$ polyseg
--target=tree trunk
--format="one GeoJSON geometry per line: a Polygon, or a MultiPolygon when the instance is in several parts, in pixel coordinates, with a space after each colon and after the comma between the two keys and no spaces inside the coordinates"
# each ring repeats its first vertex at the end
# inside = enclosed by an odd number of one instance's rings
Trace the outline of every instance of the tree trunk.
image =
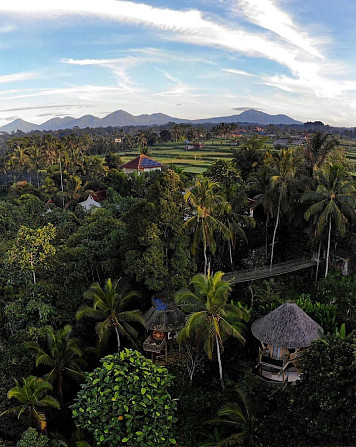
{"type": "Polygon", "coordinates": [[[217,354],[219,368],[219,372],[221,385],[223,390],[225,389],[222,372],[222,366],[221,357],[219,341],[217,335],[214,337],[216,338],[217,354]]]}
{"type": "Polygon", "coordinates": [[[114,327],[116,333],[118,348],[118,353],[120,353],[120,347],[121,345],[120,338],[117,326],[115,324],[114,327]]]}
{"type": "Polygon", "coordinates": [[[61,399],[63,399],[63,377],[60,373],[58,383],[58,388],[61,399]]]}
{"type": "Polygon", "coordinates": [[[272,243],[271,252],[270,267],[270,271],[272,270],[273,258],[274,254],[274,250],[276,234],[279,222],[280,213],[280,209],[282,196],[282,188],[280,194],[278,204],[276,221],[274,229],[272,243]]]}
{"type": "Polygon", "coordinates": [[[204,244],[204,275],[207,276],[207,266],[208,262],[207,257],[207,247],[205,243],[204,244]]]}
{"type": "Polygon", "coordinates": [[[331,215],[329,215],[329,224],[328,239],[327,252],[326,257],[326,261],[325,278],[326,278],[328,274],[329,262],[330,249],[331,235],[331,228],[332,226],[331,215]]]}
{"type": "Polygon", "coordinates": [[[320,239],[319,245],[317,258],[317,262],[315,278],[315,282],[317,281],[318,277],[319,267],[320,261],[321,245],[321,241],[320,239]]]}
{"type": "Polygon", "coordinates": [[[268,256],[268,229],[269,219],[269,215],[268,213],[266,217],[265,228],[265,259],[267,262],[268,256]]]}

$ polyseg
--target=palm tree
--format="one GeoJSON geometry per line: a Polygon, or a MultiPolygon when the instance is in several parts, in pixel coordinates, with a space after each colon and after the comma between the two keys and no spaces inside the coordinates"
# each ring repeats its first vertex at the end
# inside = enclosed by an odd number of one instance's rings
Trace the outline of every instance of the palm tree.
{"type": "Polygon", "coordinates": [[[230,206],[225,200],[217,191],[219,184],[208,179],[204,178],[200,178],[196,182],[194,186],[191,190],[187,190],[184,196],[184,199],[190,210],[189,212],[190,216],[188,220],[184,223],[183,227],[194,227],[194,234],[192,246],[192,252],[195,253],[199,241],[202,241],[204,254],[204,274],[206,275],[209,269],[210,263],[208,259],[207,249],[209,248],[212,254],[214,254],[216,247],[214,236],[214,231],[219,231],[225,235],[229,235],[229,230],[219,217],[223,215],[224,212],[229,210],[230,206]]]}
{"type": "Polygon", "coordinates": [[[231,435],[219,442],[219,447],[234,445],[252,445],[256,444],[252,441],[256,441],[261,445],[254,432],[255,417],[250,412],[244,394],[238,389],[236,389],[237,397],[236,401],[228,403],[218,411],[218,417],[208,421],[209,424],[222,424],[234,428],[238,432],[231,435]]]}
{"type": "Polygon", "coordinates": [[[44,377],[45,380],[53,384],[57,381],[59,394],[63,399],[63,384],[64,376],[67,375],[77,380],[84,379],[84,374],[79,367],[84,364],[83,353],[79,345],[79,340],[75,338],[70,338],[72,327],[67,325],[58,330],[54,330],[51,326],[46,326],[45,330],[47,337],[45,349],[37,342],[29,342],[25,345],[36,353],[36,368],[40,365],[48,366],[50,370],[44,377]]]}
{"type": "Polygon", "coordinates": [[[330,248],[332,228],[332,223],[334,222],[336,232],[342,237],[345,235],[347,221],[356,222],[356,201],[353,195],[355,190],[354,185],[345,178],[344,169],[340,166],[334,165],[326,172],[318,172],[318,179],[319,183],[315,191],[305,192],[301,198],[301,202],[313,202],[304,214],[305,219],[308,220],[313,217],[313,222],[316,226],[316,233],[320,238],[325,229],[326,225],[328,226],[328,231],[325,278],[328,274],[330,248]]]}
{"type": "Polygon", "coordinates": [[[289,188],[294,180],[297,169],[299,167],[301,160],[297,153],[292,149],[282,149],[281,152],[274,156],[274,165],[270,179],[270,187],[272,191],[278,191],[278,200],[275,224],[273,234],[271,250],[270,267],[270,271],[272,268],[274,253],[275,242],[278,225],[279,225],[281,212],[286,212],[289,207],[289,188]]]}
{"type": "Polygon", "coordinates": [[[314,176],[314,172],[322,167],[328,155],[338,147],[339,141],[335,137],[330,134],[324,133],[320,131],[317,131],[310,136],[304,148],[304,157],[306,161],[308,171],[311,178],[314,176]]]}
{"type": "Polygon", "coordinates": [[[187,319],[185,326],[178,335],[179,343],[193,335],[197,340],[204,339],[204,349],[209,359],[212,359],[214,348],[216,348],[220,379],[222,388],[224,388],[221,357],[224,342],[230,335],[236,338],[242,343],[246,342],[241,333],[244,326],[241,321],[249,321],[249,313],[247,309],[239,304],[228,303],[229,295],[231,291],[231,285],[222,279],[224,272],[217,272],[212,277],[208,271],[208,275],[198,274],[193,277],[191,283],[193,290],[184,290],[177,293],[175,302],[190,314],[187,319]]]}
{"type": "Polygon", "coordinates": [[[97,283],[92,284],[90,288],[84,293],[85,298],[93,299],[93,306],[84,308],[77,311],[76,318],[88,317],[100,320],[96,326],[96,331],[99,337],[99,347],[107,342],[110,334],[110,329],[114,328],[117,338],[118,352],[120,352],[121,341],[120,340],[120,334],[126,336],[132,341],[137,336],[137,332],[128,322],[138,322],[143,324],[143,319],[140,310],[125,310],[132,300],[139,295],[135,292],[124,293],[126,291],[118,292],[119,280],[113,281],[109,278],[105,284],[104,289],[97,283]]]}
{"type": "Polygon", "coordinates": [[[222,220],[228,229],[228,233],[224,235],[228,243],[229,252],[231,268],[233,268],[232,249],[235,248],[238,236],[247,243],[247,236],[246,238],[245,228],[250,227],[255,227],[256,222],[253,217],[243,213],[247,206],[247,198],[245,188],[238,184],[234,184],[226,188],[226,196],[231,208],[223,215],[222,220]]]}
{"type": "Polygon", "coordinates": [[[31,375],[26,378],[23,378],[23,385],[21,386],[19,382],[15,379],[16,386],[10,389],[7,394],[8,399],[16,398],[19,401],[20,405],[8,409],[1,413],[0,416],[7,414],[17,414],[19,419],[23,413],[27,412],[29,417],[30,423],[36,421],[41,431],[45,430],[47,425],[45,413],[41,409],[46,407],[50,407],[60,410],[60,403],[53,397],[46,394],[53,388],[50,383],[41,379],[31,375]]]}

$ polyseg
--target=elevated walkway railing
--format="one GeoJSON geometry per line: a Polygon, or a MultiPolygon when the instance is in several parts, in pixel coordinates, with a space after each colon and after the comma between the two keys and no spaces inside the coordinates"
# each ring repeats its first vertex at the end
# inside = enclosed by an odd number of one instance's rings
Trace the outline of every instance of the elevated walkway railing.
{"type": "Polygon", "coordinates": [[[302,258],[274,264],[270,270],[270,266],[265,266],[251,269],[241,270],[233,272],[228,272],[224,274],[224,279],[232,284],[242,283],[275,276],[281,275],[292,272],[310,268],[316,266],[316,262],[313,260],[302,258]]]}

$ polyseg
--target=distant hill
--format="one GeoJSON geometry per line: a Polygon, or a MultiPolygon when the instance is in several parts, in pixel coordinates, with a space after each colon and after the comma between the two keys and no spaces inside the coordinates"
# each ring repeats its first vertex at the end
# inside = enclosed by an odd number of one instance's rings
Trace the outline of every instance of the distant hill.
{"type": "Polygon", "coordinates": [[[49,120],[42,124],[38,125],[19,119],[0,127],[0,131],[11,132],[19,130],[26,132],[33,130],[48,130],[71,129],[75,127],[84,128],[89,127],[93,128],[98,127],[116,127],[145,125],[149,126],[154,125],[162,125],[169,122],[198,124],[201,123],[246,123],[266,125],[271,124],[280,124],[284,125],[299,124],[303,124],[283,114],[277,115],[272,115],[256,110],[251,109],[243,112],[241,114],[221,117],[214,117],[206,119],[186,120],[187,119],[175,118],[161,113],[147,114],[143,114],[135,116],[123,110],[119,110],[109,114],[101,119],[92,115],[86,115],[77,119],[72,117],[67,116],[62,118],[57,117],[49,120]]]}
{"type": "Polygon", "coordinates": [[[16,119],[16,120],[0,127],[0,131],[9,132],[7,133],[15,132],[19,130],[23,131],[24,132],[29,132],[32,130],[36,130],[41,128],[37,125],[32,123],[27,122],[21,119],[16,119]]]}

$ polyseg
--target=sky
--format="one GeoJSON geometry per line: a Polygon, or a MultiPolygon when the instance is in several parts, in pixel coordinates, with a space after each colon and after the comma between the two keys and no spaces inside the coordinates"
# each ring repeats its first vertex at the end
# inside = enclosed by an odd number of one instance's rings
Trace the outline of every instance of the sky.
{"type": "Polygon", "coordinates": [[[114,111],[122,109],[134,115],[159,112],[178,118],[194,119],[234,115],[252,107],[270,114],[284,113],[302,122],[320,120],[326,124],[351,127],[356,125],[356,3],[349,0],[155,0],[146,2],[111,0],[0,0],[0,126],[19,118],[38,124],[54,117],[93,115],[101,118],[114,111]]]}

